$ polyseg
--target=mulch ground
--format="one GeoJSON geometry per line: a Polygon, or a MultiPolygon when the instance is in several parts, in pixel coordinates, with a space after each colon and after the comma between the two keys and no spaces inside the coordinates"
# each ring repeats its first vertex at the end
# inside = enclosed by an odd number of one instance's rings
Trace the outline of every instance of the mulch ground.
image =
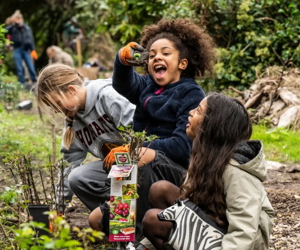
{"type": "MultiPolygon", "coordinates": [[[[267,180],[264,184],[270,201],[275,211],[275,222],[271,238],[269,250],[292,250],[300,249],[300,173],[284,173],[276,171],[269,171],[267,180]]],[[[75,199],[74,201],[75,207],[66,213],[66,217],[71,225],[81,227],[88,227],[88,222],[87,220],[89,212],[79,200],[75,199]]],[[[105,240],[92,245],[90,249],[104,249],[109,246],[109,243],[105,240]]]]}

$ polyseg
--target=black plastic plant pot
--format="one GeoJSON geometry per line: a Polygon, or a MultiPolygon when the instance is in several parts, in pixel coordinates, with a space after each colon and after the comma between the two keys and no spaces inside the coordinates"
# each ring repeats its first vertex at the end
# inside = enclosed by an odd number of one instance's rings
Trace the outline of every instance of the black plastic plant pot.
{"type": "MultiPolygon", "coordinates": [[[[32,218],[33,221],[37,222],[44,223],[49,230],[49,223],[48,214],[45,214],[45,212],[49,212],[49,206],[45,205],[37,205],[29,204],[28,206],[29,214],[32,218]]],[[[43,229],[35,228],[35,230],[37,234],[37,236],[44,235],[48,235],[49,233],[43,229]]]]}

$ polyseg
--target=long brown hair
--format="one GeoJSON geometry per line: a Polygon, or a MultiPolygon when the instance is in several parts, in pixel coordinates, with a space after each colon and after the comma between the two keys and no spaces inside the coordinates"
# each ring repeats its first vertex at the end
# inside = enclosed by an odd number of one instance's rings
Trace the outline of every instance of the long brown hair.
{"type": "Polygon", "coordinates": [[[233,154],[235,149],[239,142],[250,139],[252,132],[252,125],[247,111],[241,102],[236,99],[228,97],[222,94],[217,93],[213,93],[207,96],[207,108],[203,122],[198,125],[198,133],[193,141],[191,158],[187,176],[187,180],[181,187],[181,198],[188,198],[193,202],[202,208],[205,212],[222,221],[227,223],[226,216],[226,205],[224,193],[224,184],[222,178],[225,170],[233,154]]]}
{"type": "MultiPolygon", "coordinates": [[[[67,65],[59,63],[55,63],[47,66],[40,72],[35,89],[35,95],[37,103],[41,107],[45,110],[45,105],[49,106],[58,110],[62,111],[55,101],[51,98],[50,94],[55,93],[63,99],[69,85],[83,86],[83,76],[78,73],[75,69],[67,65]]],[[[72,129],[73,117],[65,117],[66,122],[67,126],[65,130],[63,139],[64,145],[68,150],[75,139],[75,131],[72,129]]]]}

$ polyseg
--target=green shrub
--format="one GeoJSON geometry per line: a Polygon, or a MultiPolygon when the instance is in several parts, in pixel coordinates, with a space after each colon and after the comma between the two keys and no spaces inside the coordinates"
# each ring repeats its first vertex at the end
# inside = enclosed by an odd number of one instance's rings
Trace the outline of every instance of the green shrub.
{"type": "Polygon", "coordinates": [[[234,1],[220,0],[214,1],[193,1],[197,17],[215,39],[219,47],[218,51],[220,59],[216,66],[216,78],[213,80],[207,80],[204,83],[221,89],[230,85],[236,86],[241,89],[249,86],[266,67],[272,65],[278,65],[291,66],[300,64],[300,48],[299,44],[300,34],[300,28],[299,24],[300,16],[299,0],[292,0],[288,2],[281,0],[240,0],[234,1]]]}

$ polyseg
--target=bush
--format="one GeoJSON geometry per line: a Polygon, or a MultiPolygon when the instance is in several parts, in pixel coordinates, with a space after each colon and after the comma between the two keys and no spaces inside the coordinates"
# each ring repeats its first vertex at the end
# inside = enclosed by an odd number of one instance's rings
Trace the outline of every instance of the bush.
{"type": "Polygon", "coordinates": [[[231,85],[235,86],[241,89],[248,87],[267,66],[276,65],[291,66],[300,64],[300,48],[299,44],[300,34],[300,28],[299,24],[300,14],[299,4],[298,0],[291,0],[288,4],[283,0],[239,0],[235,1],[219,0],[214,1],[193,1],[197,18],[208,30],[214,37],[220,49],[218,51],[220,59],[216,66],[216,78],[213,80],[208,80],[203,83],[222,89],[231,85]]]}

